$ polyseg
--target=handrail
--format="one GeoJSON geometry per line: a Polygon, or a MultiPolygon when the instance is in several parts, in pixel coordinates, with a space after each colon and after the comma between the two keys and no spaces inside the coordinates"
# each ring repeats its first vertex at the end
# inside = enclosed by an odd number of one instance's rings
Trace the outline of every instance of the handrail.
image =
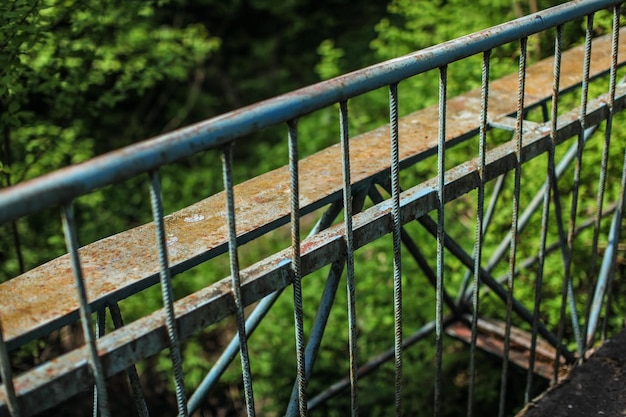
{"type": "Polygon", "coordinates": [[[0,191],[0,224],[8,222],[50,206],[61,204],[101,187],[128,179],[204,150],[221,146],[237,138],[266,127],[291,120],[338,102],[390,84],[498,46],[587,15],[597,10],[619,4],[621,0],[578,0],[539,12],[472,34],[381,63],[219,116],[95,158],[88,162],[66,168],[0,191]]]}

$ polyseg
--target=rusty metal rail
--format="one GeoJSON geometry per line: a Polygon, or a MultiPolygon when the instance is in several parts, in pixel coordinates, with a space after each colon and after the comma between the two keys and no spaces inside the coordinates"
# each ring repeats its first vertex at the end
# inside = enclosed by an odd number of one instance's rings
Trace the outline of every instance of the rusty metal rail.
{"type": "MultiPolygon", "coordinates": [[[[619,1],[595,0],[572,2],[251,106],[0,191],[0,223],[9,222],[52,206],[61,206],[68,254],[0,284],[0,360],[3,388],[0,392],[0,415],[35,415],[95,385],[94,407],[102,416],[110,413],[106,379],[126,369],[130,375],[139,415],[148,415],[134,364],[167,348],[170,352],[179,416],[197,410],[236,353],[240,352],[245,407],[249,416],[255,413],[249,336],[284,288],[293,286],[297,369],[291,402],[285,405],[287,415],[304,415],[349,386],[353,416],[359,411],[359,380],[388,358],[395,362],[395,415],[403,414],[403,350],[433,333],[436,338],[434,415],[442,415],[444,338],[445,330],[471,344],[468,415],[473,415],[476,349],[500,351],[503,359],[499,415],[505,415],[510,362],[528,369],[526,402],[530,394],[534,374],[557,376],[562,365],[575,363],[594,344],[601,310],[613,276],[625,192],[605,205],[605,185],[610,179],[608,154],[614,116],[626,107],[626,86],[617,83],[617,70],[626,63],[626,45],[619,42],[619,1]],[[389,234],[393,235],[393,293],[394,327],[393,348],[371,362],[361,361],[358,354],[355,251],[389,234]],[[98,188],[147,173],[154,221],[80,248],[71,201],[98,188]],[[223,149],[224,191],[167,216],[163,215],[159,167],[212,148],[223,149]],[[307,388],[338,284],[345,267],[348,292],[349,376],[322,393],[309,393],[307,388]],[[280,123],[287,123],[290,165],[235,185],[232,176],[232,142],[240,136],[280,123]],[[232,314],[236,317],[238,334],[188,402],[180,346],[182,340],[232,314]],[[584,228],[593,228],[592,254],[597,253],[599,234],[607,230],[602,216],[613,216],[598,282],[586,285],[595,288],[588,312],[580,313],[574,301],[572,262],[575,238],[584,228]],[[11,351],[78,320],[82,326],[86,345],[17,375],[10,365],[11,351]],[[407,337],[403,330],[403,304],[412,302],[402,292],[403,245],[435,288],[434,320],[407,337]],[[340,106],[340,143],[300,160],[298,156],[298,117],[335,104],[340,106]],[[501,183],[508,172],[514,172],[511,231],[485,265],[482,253],[493,211],[484,207],[486,184],[501,183]],[[389,88],[390,124],[349,139],[347,100],[383,86],[389,88]],[[604,125],[603,153],[594,217],[585,223],[578,208],[580,171],[585,146],[600,125],[604,125]],[[440,71],[439,105],[398,118],[399,81],[430,70],[440,71]],[[171,277],[228,252],[231,275],[187,297],[173,300],[171,277]],[[475,248],[470,254],[448,233],[444,205],[477,190],[475,248]],[[557,326],[542,319],[540,312],[544,263],[549,252],[560,251],[563,265],[560,320],[557,326]],[[240,268],[238,247],[290,222],[291,246],[247,268],[240,268]],[[447,99],[448,64],[478,54],[483,57],[482,88],[447,99]],[[164,308],[124,326],[117,303],[160,282],[164,308]],[[308,336],[304,331],[303,277],[331,264],[319,313],[308,336]],[[519,73],[491,81],[489,76],[490,50],[511,42],[519,42],[519,73]],[[546,183],[526,210],[520,201],[524,164],[540,156],[547,157],[546,183]],[[519,235],[539,206],[542,210],[539,254],[528,262],[517,260],[519,235]],[[548,30],[557,38],[554,57],[526,65],[527,36],[548,30]],[[437,177],[401,189],[400,172],[437,155],[437,177]],[[537,272],[535,305],[524,305],[515,295],[516,275],[530,264],[537,272]],[[587,17],[586,43],[562,53],[562,27],[570,21],[587,17]],[[416,221],[437,245],[436,267],[432,267],[405,226],[416,221]],[[614,6],[613,34],[592,40],[594,12],[614,6]],[[497,326],[481,318],[480,300],[488,293],[494,294],[506,313],[497,326]],[[469,271],[454,300],[445,272],[449,255],[469,271]],[[447,170],[446,149],[464,142],[476,143],[474,150],[461,164],[447,170]],[[321,210],[325,212],[307,239],[300,240],[301,216],[321,210]],[[609,89],[591,98],[589,84],[604,77],[609,79],[609,89]],[[500,144],[488,143],[488,132],[512,131],[512,138],[500,144]],[[103,335],[104,310],[109,308],[116,330],[103,335]],[[573,186],[563,190],[562,179],[571,163],[575,164],[573,186]],[[503,280],[493,274],[508,249],[510,253],[503,280]],[[562,100],[569,93],[579,94],[581,102],[563,109],[562,100]],[[530,121],[527,114],[534,108],[543,109],[544,121],[530,121]],[[499,343],[481,333],[496,333],[494,325],[502,330],[499,343]],[[556,228],[557,242],[548,242],[548,228],[556,228]],[[340,211],[354,214],[333,225],[340,211]],[[512,326],[522,320],[527,330],[512,326]],[[258,302],[248,315],[243,309],[258,302]],[[368,196],[373,206],[363,206],[368,196]],[[518,355],[519,345],[528,353],[518,355]]],[[[502,191],[494,191],[492,201],[496,202],[502,191]]]]}

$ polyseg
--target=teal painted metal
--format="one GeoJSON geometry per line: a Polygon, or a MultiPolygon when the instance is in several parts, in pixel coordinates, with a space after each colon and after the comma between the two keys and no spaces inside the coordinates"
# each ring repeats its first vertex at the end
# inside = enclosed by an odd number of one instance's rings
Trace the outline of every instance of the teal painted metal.
{"type": "MultiPolygon", "coordinates": [[[[545,240],[551,192],[559,200],[557,184],[561,165],[555,167],[554,148],[575,134],[580,140],[577,156],[581,156],[586,133],[605,120],[610,124],[614,113],[626,108],[626,88],[615,84],[619,11],[616,7],[608,109],[605,94],[580,115],[576,111],[557,116],[561,51],[559,38],[551,118],[543,123],[529,123],[523,120],[529,106],[524,106],[526,38],[531,35],[562,24],[622,2],[603,0],[573,2],[367,68],[250,106],[0,191],[0,223],[9,222],[52,205],[62,205],[68,214],[71,200],[100,187],[149,172],[164,310],[95,341],[89,313],[116,301],[119,293],[88,304],[73,223],[66,230],[87,346],[16,378],[11,375],[5,343],[0,343],[2,378],[19,381],[0,390],[0,415],[32,415],[80,391],[95,382],[99,408],[104,415],[108,414],[105,378],[124,369],[132,370],[135,362],[170,347],[179,415],[185,415],[199,408],[208,391],[240,348],[247,414],[255,414],[248,337],[277,296],[271,296],[245,321],[244,307],[293,285],[297,373],[287,415],[303,415],[347,386],[351,386],[351,414],[358,415],[358,379],[379,366],[382,360],[395,359],[395,415],[403,414],[402,350],[434,332],[436,336],[435,416],[440,414],[444,403],[442,374],[443,336],[447,326],[463,320],[464,315],[472,310],[472,364],[477,347],[478,306],[481,290],[488,288],[506,305],[507,322],[502,350],[504,361],[499,412],[504,414],[511,349],[512,314],[533,325],[532,359],[536,352],[535,338],[540,335],[555,347],[555,373],[562,357],[570,364],[578,359],[563,343],[561,328],[556,336],[540,318],[537,307],[533,313],[514,296],[513,283],[518,270],[516,236],[538,206],[538,202],[518,220],[522,165],[541,154],[550,155],[547,184],[540,192],[544,194],[543,236],[545,240]],[[291,217],[292,247],[244,270],[240,268],[237,252],[239,241],[236,230],[230,146],[224,152],[224,182],[227,196],[228,244],[232,278],[173,303],[171,281],[172,273],[192,267],[189,261],[175,271],[170,265],[157,171],[159,167],[204,150],[228,145],[236,138],[278,123],[289,124],[289,216],[284,216],[256,230],[272,230],[291,217]],[[481,133],[480,161],[470,160],[446,172],[447,133],[456,127],[448,123],[447,64],[480,53],[488,69],[490,49],[514,41],[521,41],[518,91],[516,127],[513,140],[487,152],[485,148],[489,91],[488,74],[484,74],[478,125],[460,132],[453,142],[481,133]],[[515,170],[515,197],[511,237],[505,237],[500,247],[511,246],[507,287],[491,275],[490,266],[484,268],[449,235],[444,224],[445,204],[478,188],[481,223],[485,182],[515,170]],[[394,348],[372,361],[359,365],[357,335],[355,251],[389,233],[393,234],[394,272],[394,348]],[[405,160],[405,165],[438,151],[438,176],[402,192],[399,184],[401,168],[397,90],[400,80],[435,68],[440,70],[440,88],[437,145],[405,160]],[[334,192],[307,206],[301,207],[297,127],[296,118],[333,104],[340,103],[343,178],[342,193],[334,192]],[[363,189],[357,189],[351,180],[348,140],[347,100],[362,93],[390,85],[390,145],[389,172],[375,172],[365,179],[363,189]],[[350,376],[309,401],[308,384],[335,296],[344,262],[347,262],[350,347],[350,376]],[[187,404],[179,340],[233,313],[237,316],[238,334],[187,404]],[[436,319],[408,338],[403,338],[401,241],[436,287],[436,319]],[[332,267],[311,336],[305,349],[303,317],[302,278],[330,263],[332,267]],[[346,213],[360,210],[367,193],[375,205],[354,218],[347,216],[342,224],[300,241],[300,216],[327,201],[334,202],[320,227],[329,227],[341,208],[346,213]],[[455,303],[446,286],[444,249],[475,274],[471,296],[464,282],[455,303]],[[438,250],[436,273],[403,228],[415,219],[435,237],[438,250]],[[384,201],[376,186],[386,188],[392,198],[384,201]],[[444,317],[444,302],[454,315],[444,317]],[[438,214],[436,222],[428,216],[434,209],[438,214]]],[[[612,272],[623,205],[626,174],[622,176],[622,197],[614,213],[610,242],[595,298],[601,300],[612,272]]],[[[571,289],[564,279],[563,310],[568,298],[575,329],[579,326],[571,289]]],[[[570,238],[566,240],[558,208],[559,241],[567,268],[570,238]]],[[[153,284],[154,277],[147,277],[120,292],[126,296],[153,284]]],[[[593,304],[588,332],[595,333],[601,301],[593,304]]],[[[51,331],[79,312],[75,311],[39,331],[51,331]]],[[[491,127],[506,125],[510,114],[501,114],[491,127]]],[[[136,398],[141,415],[147,414],[140,391],[136,398]]],[[[476,226],[477,237],[487,232],[487,225],[476,226]]],[[[543,266],[545,242],[538,263],[543,266]]],[[[482,252],[481,238],[474,252],[482,252]]],[[[573,160],[573,150],[564,159],[573,160]]],[[[589,78],[588,67],[582,89],[589,78]]],[[[469,415],[473,414],[470,394],[469,415]]],[[[533,372],[530,359],[529,382],[533,372]]]]}

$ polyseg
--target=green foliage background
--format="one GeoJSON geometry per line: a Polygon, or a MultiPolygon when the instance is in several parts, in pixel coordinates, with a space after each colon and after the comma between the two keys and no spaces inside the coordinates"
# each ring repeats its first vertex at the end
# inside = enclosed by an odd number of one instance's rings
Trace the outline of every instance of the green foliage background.
{"type": "MultiPolygon", "coordinates": [[[[150,1],[94,0],[15,0],[0,3],[0,186],[6,187],[155,135],[290,90],[445,41],[559,3],[555,1],[409,1],[287,0],[279,2],[264,0],[154,0],[150,1]]],[[[258,411],[268,415],[279,415],[290,394],[295,374],[293,335],[292,300],[289,288],[250,341],[258,411]]],[[[391,240],[387,237],[357,252],[359,355],[363,361],[390,347],[393,333],[391,240]]],[[[82,245],[151,220],[146,184],[141,177],[88,195],[76,201],[82,245]]],[[[0,228],[0,279],[7,279],[65,252],[56,210],[50,210],[0,228]]],[[[222,189],[219,153],[207,152],[161,170],[166,212],[177,210],[222,189]]],[[[310,396],[348,374],[345,287],[341,284],[310,385],[310,396]]],[[[433,415],[434,339],[407,350],[405,358],[405,411],[407,415],[433,415]]],[[[237,183],[287,163],[284,128],[278,126],[241,141],[236,148],[236,174],[237,183]]],[[[188,392],[197,386],[233,332],[233,323],[227,320],[184,343],[183,357],[188,392]]],[[[402,273],[405,294],[404,329],[406,336],[434,318],[434,293],[417,266],[407,261],[402,273]]],[[[466,407],[468,353],[461,343],[446,339],[444,360],[445,388],[444,415],[459,415],[466,407]]],[[[300,120],[300,153],[307,155],[338,141],[337,108],[328,108],[300,120]]],[[[393,365],[387,364],[374,376],[361,380],[360,395],[364,415],[389,415],[393,409],[393,365]]],[[[384,124],[388,117],[387,91],[381,89],[350,101],[350,127],[352,136],[384,124]]],[[[157,412],[172,407],[173,395],[160,395],[172,388],[166,352],[139,364],[151,407],[157,412]]],[[[430,72],[400,83],[401,114],[437,103],[438,73],[430,72]]],[[[238,414],[243,408],[237,359],[204,406],[205,412],[238,414]]],[[[476,412],[492,414],[498,399],[500,361],[480,353],[476,412]]],[[[449,206],[449,231],[471,254],[474,240],[475,192],[449,206]]],[[[181,297],[228,275],[228,259],[221,258],[174,278],[176,296],[181,297]]],[[[448,97],[480,86],[481,57],[475,57],[450,65],[448,97]]],[[[18,351],[13,358],[17,368],[37,364],[65,349],[61,332],[18,351]]],[[[548,322],[555,325],[560,302],[559,257],[553,256],[546,265],[547,298],[542,313],[548,322]]],[[[288,233],[281,230],[241,249],[242,264],[248,265],[289,244],[288,233]]],[[[127,323],[161,307],[158,287],[124,300],[121,306],[127,323]]],[[[306,331],[310,328],[328,270],[323,270],[304,280],[306,331]]],[[[496,49],[492,57],[492,79],[516,71],[519,51],[515,44],[496,49]]],[[[407,186],[435,175],[435,162],[427,160],[403,173],[402,182],[407,186]]],[[[529,39],[530,58],[532,62],[552,53],[554,38],[546,34],[529,39]]],[[[521,273],[515,294],[532,306],[535,271],[521,273]]],[[[313,415],[345,415],[349,409],[349,398],[341,394],[313,415]]],[[[493,247],[510,227],[510,216],[497,217],[493,232],[487,235],[486,248],[493,247]]],[[[435,241],[414,224],[407,229],[423,243],[426,259],[435,259],[435,241]]],[[[477,153],[475,140],[449,152],[450,167],[477,153]]],[[[582,40],[583,22],[572,22],[565,27],[566,48],[582,40]]],[[[598,161],[586,161],[585,171],[592,180],[582,185],[584,194],[595,195],[598,161]]],[[[445,273],[451,289],[459,283],[466,269],[451,259],[445,273]]],[[[530,236],[520,253],[536,254],[539,220],[523,236],[530,236]]],[[[486,294],[483,312],[501,318],[501,306],[486,294]]],[[[597,35],[611,30],[609,13],[596,16],[597,35]]],[[[513,371],[512,391],[523,391],[524,372],[513,371]]],[[[539,183],[525,177],[524,204],[539,183]]],[[[623,145],[611,148],[611,161],[621,160],[623,145]]],[[[581,271],[576,288],[584,295],[587,278],[581,271]]],[[[493,144],[509,138],[496,131],[489,137],[493,144]]],[[[527,169],[545,171],[545,160],[540,159],[527,169]]],[[[612,178],[620,178],[621,162],[611,165],[612,178]]],[[[499,207],[509,214],[510,190],[499,207]]],[[[592,143],[589,154],[600,155],[601,142],[592,143]]],[[[579,270],[587,271],[587,258],[577,259],[579,270]]],[[[577,241],[586,246],[591,237],[583,234],[577,241]]],[[[610,196],[618,191],[615,183],[609,183],[610,196]]],[[[606,92],[605,80],[593,88],[606,92]]],[[[513,410],[519,398],[510,398],[513,410]]]]}

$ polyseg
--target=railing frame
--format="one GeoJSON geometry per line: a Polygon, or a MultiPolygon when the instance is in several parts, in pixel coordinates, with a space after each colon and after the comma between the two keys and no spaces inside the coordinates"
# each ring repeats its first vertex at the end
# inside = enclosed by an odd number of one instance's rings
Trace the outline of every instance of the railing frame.
{"type": "MultiPolygon", "coordinates": [[[[358,379],[379,365],[381,359],[395,359],[395,413],[402,415],[403,350],[428,334],[435,333],[435,416],[441,415],[443,402],[443,339],[446,327],[471,311],[470,372],[468,415],[473,415],[474,378],[481,286],[495,293],[506,305],[499,416],[505,416],[513,312],[533,326],[525,401],[530,401],[538,334],[555,346],[553,381],[557,380],[561,355],[568,364],[578,359],[564,344],[563,335],[568,301],[579,358],[583,358],[596,333],[599,312],[612,277],[624,201],[626,174],[622,177],[622,194],[612,209],[611,250],[606,253],[584,327],[578,320],[571,282],[571,255],[576,229],[578,189],[574,188],[569,228],[565,231],[558,182],[560,166],[555,159],[555,147],[574,136],[579,139],[565,159],[576,157],[576,178],[579,178],[586,133],[603,121],[607,122],[594,228],[593,254],[597,250],[603,206],[613,116],[626,108],[626,86],[617,84],[620,0],[575,1],[265,101],[96,158],[0,191],[0,225],[54,206],[61,206],[64,230],[80,307],[78,312],[87,344],[14,378],[9,361],[9,350],[21,340],[6,343],[0,330],[0,372],[4,383],[0,395],[0,415],[32,415],[94,383],[94,415],[109,415],[105,378],[128,369],[140,415],[148,414],[134,366],[136,362],[168,347],[172,358],[178,414],[184,417],[198,408],[203,397],[240,348],[247,415],[256,414],[247,339],[283,288],[293,287],[297,374],[287,415],[305,415],[324,400],[337,393],[339,386],[350,386],[352,416],[359,413],[358,379]],[[124,326],[114,297],[95,304],[87,299],[72,207],[73,200],[99,188],[148,173],[164,309],[124,326]],[[231,277],[174,302],[171,285],[172,276],[159,180],[159,168],[202,151],[222,148],[231,277]],[[242,136],[282,122],[288,126],[290,219],[280,219],[267,229],[291,221],[291,247],[245,269],[240,268],[232,164],[232,143],[242,136]],[[393,282],[394,348],[372,362],[359,365],[354,251],[389,233],[393,236],[393,282]],[[425,157],[432,149],[403,162],[399,151],[398,82],[430,70],[439,70],[437,177],[405,190],[400,189],[399,172],[402,167],[425,157]],[[343,185],[341,195],[321,199],[305,208],[301,205],[297,118],[339,103],[343,185]],[[370,177],[366,186],[356,187],[351,177],[347,100],[381,87],[390,87],[390,171],[370,177]],[[480,126],[454,141],[479,134],[478,157],[446,171],[446,150],[450,145],[448,130],[447,70],[450,63],[478,54],[483,55],[480,126]],[[548,156],[547,182],[538,195],[536,208],[543,199],[541,244],[535,309],[531,312],[514,297],[515,277],[521,263],[516,259],[518,235],[527,220],[519,204],[523,164],[544,153],[548,156]],[[349,348],[349,378],[309,400],[306,387],[344,265],[347,273],[349,348]],[[513,139],[487,152],[486,131],[510,123],[510,114],[499,120],[489,121],[489,61],[492,48],[520,41],[519,75],[513,139]],[[232,313],[237,317],[237,335],[216,367],[188,403],[184,386],[180,340],[232,313]],[[493,261],[482,267],[483,237],[492,214],[484,211],[485,183],[511,171],[515,172],[511,232],[501,246],[510,250],[505,286],[491,274],[493,261]],[[551,115],[543,124],[525,121],[526,43],[528,36],[553,28],[557,30],[551,115]],[[435,320],[421,327],[413,336],[405,339],[402,329],[402,242],[435,287],[436,305],[435,320]],[[580,108],[559,116],[562,28],[566,22],[587,16],[586,54],[580,108]],[[539,320],[543,265],[548,250],[546,236],[553,203],[564,269],[561,317],[556,335],[539,320]],[[614,10],[609,93],[588,102],[589,64],[594,11],[613,6],[614,10]],[[474,189],[478,189],[475,253],[469,254],[445,232],[445,204],[474,189]],[[321,306],[308,345],[304,335],[302,278],[328,264],[332,265],[321,306]],[[437,239],[436,271],[429,266],[403,227],[415,219],[437,239]],[[446,289],[444,275],[446,252],[456,256],[474,275],[469,274],[455,302],[446,289]],[[333,204],[308,239],[300,240],[300,216],[320,207],[331,199],[333,204]],[[109,307],[117,330],[105,336],[101,332],[104,308],[109,307]],[[244,308],[263,299],[258,310],[246,319],[244,308]],[[348,214],[342,224],[329,227],[341,209],[348,214]],[[377,204],[361,212],[366,194],[377,204]],[[391,196],[386,201],[376,189],[378,184],[391,196]],[[99,330],[94,331],[91,315],[96,311],[99,330]],[[454,314],[444,315],[444,303],[454,314]],[[437,211],[436,222],[428,213],[437,211]]],[[[181,269],[194,267],[193,261],[181,269]]]]}

